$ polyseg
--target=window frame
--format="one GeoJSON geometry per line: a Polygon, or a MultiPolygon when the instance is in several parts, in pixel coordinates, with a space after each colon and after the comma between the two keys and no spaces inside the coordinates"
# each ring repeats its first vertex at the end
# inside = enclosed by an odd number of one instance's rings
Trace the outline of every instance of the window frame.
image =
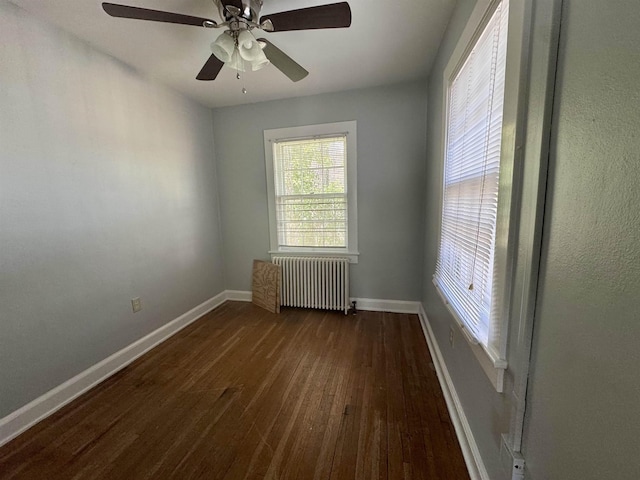
{"type": "MultiPolygon", "coordinates": [[[[507,344],[515,263],[520,197],[520,176],[524,138],[524,125],[526,88],[521,80],[526,79],[528,27],[525,20],[531,17],[524,2],[517,0],[509,0],[509,11],[503,119],[498,204],[494,258],[494,295],[492,308],[496,309],[499,326],[499,336],[490,330],[488,346],[480,343],[468,332],[464,324],[450,305],[434,276],[433,282],[438,293],[496,391],[502,392],[504,388],[504,374],[508,366],[507,357],[507,344]]],[[[479,0],[475,7],[443,73],[443,88],[442,133],[439,152],[441,189],[444,188],[444,165],[446,153],[450,86],[457,73],[469,55],[501,0],[479,0]]],[[[440,248],[442,228],[442,218],[440,214],[438,234],[438,252],[440,248]]],[[[440,213],[443,207],[443,190],[440,191],[440,213]]]]}
{"type": "Polygon", "coordinates": [[[270,244],[269,254],[273,255],[312,256],[348,257],[351,263],[357,263],[359,253],[358,249],[357,214],[357,121],[347,121],[264,130],[264,142],[267,190],[267,200],[269,220],[270,244]],[[281,140],[291,140],[338,135],[346,134],[347,220],[347,244],[346,248],[336,247],[288,247],[280,246],[278,241],[274,167],[274,142],[281,140]]]}

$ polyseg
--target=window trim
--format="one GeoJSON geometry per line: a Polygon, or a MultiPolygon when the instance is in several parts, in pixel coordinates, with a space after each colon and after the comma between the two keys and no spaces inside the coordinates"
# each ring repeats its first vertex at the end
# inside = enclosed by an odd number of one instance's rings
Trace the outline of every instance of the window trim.
{"type": "MultiPolygon", "coordinates": [[[[433,282],[439,295],[450,312],[455,323],[459,328],[478,361],[497,392],[502,392],[504,388],[504,374],[508,366],[507,357],[507,343],[517,242],[518,216],[521,189],[520,183],[524,138],[526,90],[521,79],[526,79],[528,56],[528,26],[525,20],[531,16],[523,1],[509,0],[509,28],[507,40],[507,50],[499,190],[495,246],[494,278],[496,282],[494,304],[498,306],[500,329],[499,338],[495,338],[491,330],[489,345],[485,346],[473,338],[451,307],[434,278],[433,282]]],[[[475,7],[443,73],[442,126],[439,156],[440,160],[440,178],[443,178],[446,147],[449,106],[449,91],[452,80],[478,39],[501,0],[478,0],[475,7]]],[[[443,182],[440,183],[440,213],[443,207],[443,182]]],[[[441,241],[442,219],[440,215],[438,228],[439,242],[441,241]]]]}
{"type": "Polygon", "coordinates": [[[267,189],[267,201],[269,217],[270,249],[268,253],[273,256],[285,254],[293,256],[319,256],[348,257],[351,263],[357,263],[359,253],[358,249],[357,194],[357,122],[353,121],[347,121],[264,130],[264,143],[267,189]],[[297,247],[280,247],[278,242],[276,215],[273,156],[273,142],[277,140],[292,140],[328,136],[334,134],[346,134],[347,161],[347,248],[297,247]]]}

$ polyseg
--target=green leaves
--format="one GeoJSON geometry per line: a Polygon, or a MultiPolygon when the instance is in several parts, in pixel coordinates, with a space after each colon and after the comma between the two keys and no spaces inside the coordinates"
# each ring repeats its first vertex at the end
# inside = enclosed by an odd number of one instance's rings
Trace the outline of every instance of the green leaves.
{"type": "Polygon", "coordinates": [[[346,247],[347,218],[346,175],[346,141],[344,137],[334,137],[286,141],[276,144],[276,196],[279,236],[282,245],[316,247],[346,247]]]}

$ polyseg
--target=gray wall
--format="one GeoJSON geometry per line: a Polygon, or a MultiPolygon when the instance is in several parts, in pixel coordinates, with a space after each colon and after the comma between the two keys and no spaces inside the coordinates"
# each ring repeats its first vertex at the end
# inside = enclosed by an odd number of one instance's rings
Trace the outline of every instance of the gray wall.
{"type": "Polygon", "coordinates": [[[0,1],[0,319],[0,418],[223,290],[223,285],[210,111],[146,80],[127,67],[61,31],[35,19],[6,1],[0,1]],[[144,310],[132,315],[130,298],[141,296],[144,310]]]}
{"type": "Polygon", "coordinates": [[[532,374],[529,389],[524,449],[530,479],[640,479],[639,439],[640,435],[640,297],[640,86],[640,3],[632,0],[610,1],[604,9],[599,2],[565,0],[564,5],[552,137],[549,184],[544,230],[540,286],[534,331],[532,374]]]}
{"type": "Polygon", "coordinates": [[[250,290],[251,261],[255,258],[268,259],[269,236],[263,130],[276,128],[351,120],[358,121],[358,205],[359,263],[352,268],[351,296],[381,299],[416,300],[420,297],[422,263],[424,159],[425,153],[426,89],[423,83],[411,83],[218,109],[214,109],[214,133],[216,141],[216,156],[221,180],[220,195],[226,281],[227,289],[250,290]]]}

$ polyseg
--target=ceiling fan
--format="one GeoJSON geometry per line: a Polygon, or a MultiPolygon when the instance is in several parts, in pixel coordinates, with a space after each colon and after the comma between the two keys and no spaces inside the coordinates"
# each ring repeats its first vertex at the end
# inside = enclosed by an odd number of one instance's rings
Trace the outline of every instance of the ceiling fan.
{"type": "Polygon", "coordinates": [[[272,32],[349,27],[351,23],[351,10],[347,2],[303,8],[260,16],[263,0],[213,0],[223,21],[219,23],[211,19],[137,7],[104,2],[102,6],[106,13],[114,17],[163,22],[209,28],[225,28],[223,32],[211,45],[212,53],[196,77],[197,80],[215,80],[225,63],[238,71],[257,70],[271,63],[295,83],[306,77],[309,72],[265,38],[256,39],[252,32],[257,29],[267,32],[272,32]]]}

